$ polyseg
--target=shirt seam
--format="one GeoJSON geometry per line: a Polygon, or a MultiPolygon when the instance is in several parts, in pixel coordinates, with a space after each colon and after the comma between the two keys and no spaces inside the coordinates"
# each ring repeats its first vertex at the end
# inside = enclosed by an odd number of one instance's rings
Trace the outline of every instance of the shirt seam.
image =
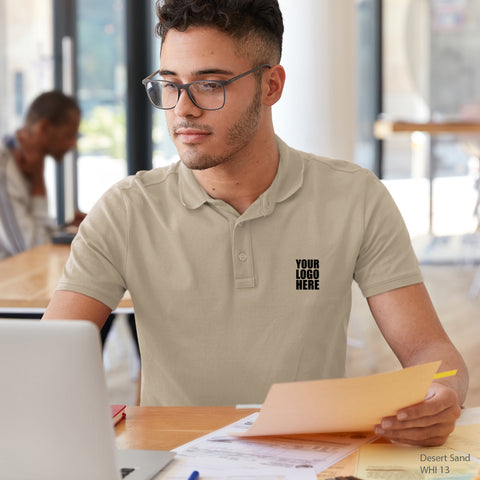
{"type": "Polygon", "coordinates": [[[57,286],[57,290],[71,291],[85,295],[93,298],[106,305],[114,311],[115,307],[111,301],[111,295],[104,290],[100,290],[97,288],[93,289],[85,285],[70,281],[60,280],[57,286]]]}
{"type": "MultiPolygon", "coordinates": [[[[130,219],[129,210],[127,207],[125,199],[123,192],[120,192],[125,212],[126,222],[126,230],[127,228],[125,245],[124,258],[122,268],[122,274],[125,282],[127,276],[126,274],[128,266],[127,267],[128,261],[128,253],[130,242],[130,219]]],[[[126,282],[125,283],[125,287],[127,287],[126,282]]]]}
{"type": "MultiPolygon", "coordinates": [[[[118,188],[123,191],[125,190],[129,190],[135,187],[137,182],[140,182],[140,179],[144,179],[145,175],[156,170],[162,170],[164,175],[161,179],[155,179],[147,178],[147,181],[143,183],[142,187],[146,188],[164,183],[168,180],[171,175],[177,175],[179,178],[179,173],[177,168],[174,169],[167,166],[165,167],[160,167],[151,171],[145,171],[139,172],[135,175],[130,176],[118,185],[118,188]]],[[[174,166],[178,166],[175,163],[174,166]]]]}
{"type": "Polygon", "coordinates": [[[414,271],[389,279],[385,281],[376,282],[368,285],[362,288],[362,291],[366,297],[367,297],[382,293],[398,288],[405,286],[421,283],[424,282],[420,272],[417,271],[413,272],[414,271]],[[370,291],[376,292],[371,294],[370,291]]]}

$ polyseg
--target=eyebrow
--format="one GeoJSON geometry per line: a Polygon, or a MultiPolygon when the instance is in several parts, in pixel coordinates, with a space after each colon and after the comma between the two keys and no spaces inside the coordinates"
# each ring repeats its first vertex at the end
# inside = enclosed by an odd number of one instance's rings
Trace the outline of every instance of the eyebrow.
{"type": "MultiPolygon", "coordinates": [[[[210,69],[200,70],[192,73],[195,76],[202,76],[212,74],[217,74],[233,75],[233,72],[228,70],[212,68],[210,69]]],[[[160,76],[169,75],[176,76],[179,75],[175,72],[168,70],[159,70],[158,72],[160,76]]]]}

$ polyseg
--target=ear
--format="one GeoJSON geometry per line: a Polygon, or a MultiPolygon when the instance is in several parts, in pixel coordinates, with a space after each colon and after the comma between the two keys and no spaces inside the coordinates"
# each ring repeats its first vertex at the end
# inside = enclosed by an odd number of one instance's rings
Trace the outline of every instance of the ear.
{"type": "Polygon", "coordinates": [[[267,70],[264,78],[265,86],[263,101],[264,104],[270,106],[274,105],[281,97],[285,81],[286,76],[284,68],[278,64],[267,70]]]}
{"type": "Polygon", "coordinates": [[[50,127],[51,129],[51,123],[47,119],[43,118],[38,120],[35,124],[32,125],[29,129],[35,141],[39,148],[45,148],[49,137],[50,127]]]}
{"type": "Polygon", "coordinates": [[[45,118],[40,118],[31,128],[32,132],[38,136],[43,137],[48,131],[51,126],[51,123],[45,118]]]}

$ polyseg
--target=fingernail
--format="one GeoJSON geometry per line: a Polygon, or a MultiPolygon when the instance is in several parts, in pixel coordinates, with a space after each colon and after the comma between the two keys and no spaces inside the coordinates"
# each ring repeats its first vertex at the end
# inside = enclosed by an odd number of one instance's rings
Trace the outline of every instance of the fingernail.
{"type": "Polygon", "coordinates": [[[380,435],[382,435],[386,432],[380,427],[376,427],[375,430],[375,434],[380,435]]]}
{"type": "Polygon", "coordinates": [[[407,413],[403,412],[397,415],[397,419],[400,421],[406,420],[408,417],[407,413]]]}
{"type": "Polygon", "coordinates": [[[382,422],[382,428],[385,429],[391,428],[393,426],[393,422],[391,420],[387,420],[382,422]]]}
{"type": "Polygon", "coordinates": [[[434,397],[435,396],[435,392],[429,392],[425,398],[425,400],[428,400],[434,397]]]}

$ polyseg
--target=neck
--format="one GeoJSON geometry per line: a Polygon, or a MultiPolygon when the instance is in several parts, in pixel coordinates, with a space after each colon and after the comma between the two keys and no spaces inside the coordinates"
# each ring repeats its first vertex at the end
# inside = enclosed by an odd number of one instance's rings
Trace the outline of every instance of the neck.
{"type": "Polygon", "coordinates": [[[260,145],[250,145],[239,153],[241,157],[233,159],[211,168],[203,170],[193,170],[194,175],[199,183],[212,198],[223,200],[234,208],[242,215],[249,207],[272,183],[277,172],[279,160],[279,152],[273,135],[266,141],[262,141],[260,145]]]}

